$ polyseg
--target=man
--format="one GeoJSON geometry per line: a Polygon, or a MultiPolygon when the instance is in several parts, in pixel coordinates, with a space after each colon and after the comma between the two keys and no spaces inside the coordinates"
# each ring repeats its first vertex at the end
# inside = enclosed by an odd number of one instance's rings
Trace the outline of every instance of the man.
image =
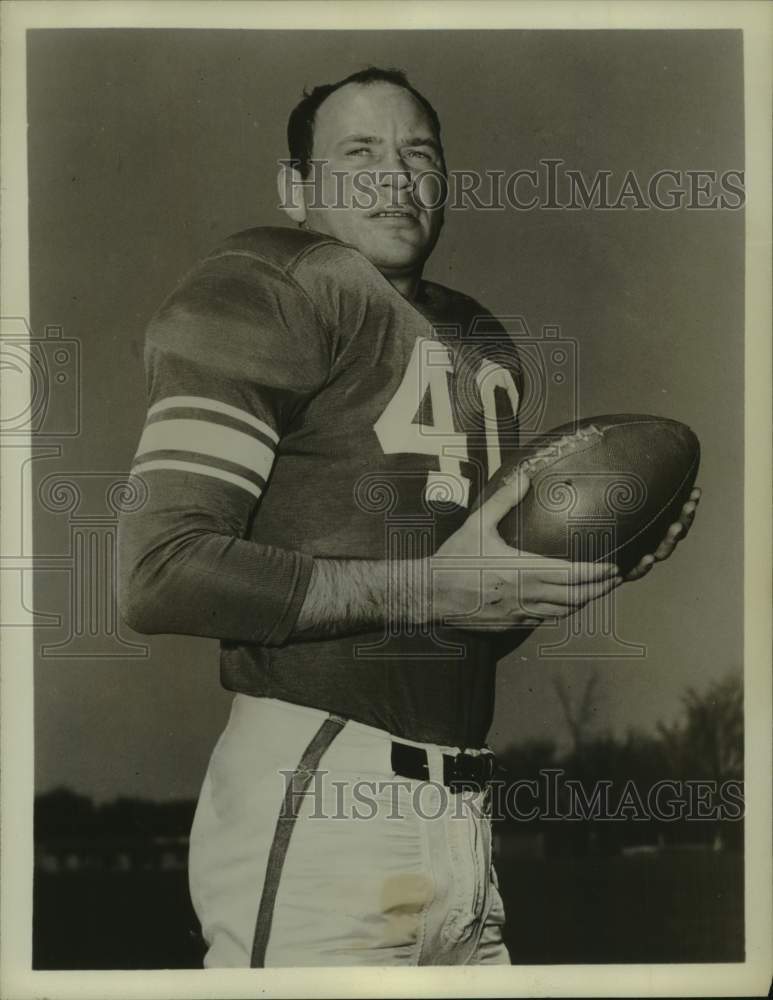
{"type": "MultiPolygon", "coordinates": [[[[213,966],[508,963],[502,938],[503,912],[492,864],[487,787],[494,765],[484,743],[493,711],[494,673],[502,636],[512,646],[544,619],[566,616],[620,584],[616,567],[526,557],[500,540],[496,524],[529,487],[524,476],[474,508],[483,483],[514,448],[522,375],[514,348],[497,321],[473,300],[420,277],[444,222],[437,181],[446,175],[439,122],[432,106],[397,72],[371,69],[312,92],[293,110],[287,131],[293,165],[280,171],[280,195],[296,229],[254,229],[231,237],[189,273],[152,319],[147,340],[149,411],[134,467],[149,495],[141,512],[125,516],[120,527],[122,608],[128,623],[143,632],[179,632],[221,639],[221,680],[235,695],[230,719],[210,762],[191,835],[190,884],[213,966]]],[[[642,562],[634,577],[668,554],[694,515],[696,495],[657,553],[642,562]]]]}

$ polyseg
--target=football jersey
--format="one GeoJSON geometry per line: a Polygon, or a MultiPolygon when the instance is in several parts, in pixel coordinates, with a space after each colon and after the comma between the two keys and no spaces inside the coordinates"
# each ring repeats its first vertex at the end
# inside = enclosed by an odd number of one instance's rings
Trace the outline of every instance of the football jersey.
{"type": "Polygon", "coordinates": [[[189,272],[151,320],[146,339],[148,414],[132,470],[147,498],[139,510],[122,515],[119,531],[122,603],[127,621],[143,631],[188,633],[221,639],[221,682],[230,690],[325,709],[413,740],[476,747],[484,742],[493,712],[496,648],[490,635],[460,628],[390,624],[369,632],[311,640],[292,635],[310,579],[313,558],[416,560],[429,555],[462,524],[483,484],[515,447],[521,378],[515,346],[500,324],[472,298],[423,280],[410,302],[355,248],[324,235],[293,229],[257,228],[232,236],[189,272]]]}

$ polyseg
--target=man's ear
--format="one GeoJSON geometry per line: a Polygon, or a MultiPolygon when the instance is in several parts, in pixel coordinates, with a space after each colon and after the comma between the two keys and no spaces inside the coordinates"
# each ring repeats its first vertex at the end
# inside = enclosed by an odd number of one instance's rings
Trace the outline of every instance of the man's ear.
{"type": "Polygon", "coordinates": [[[281,161],[277,179],[278,191],[281,207],[293,222],[300,224],[306,221],[307,215],[305,200],[305,190],[306,186],[297,167],[291,166],[290,161],[281,161]]]}

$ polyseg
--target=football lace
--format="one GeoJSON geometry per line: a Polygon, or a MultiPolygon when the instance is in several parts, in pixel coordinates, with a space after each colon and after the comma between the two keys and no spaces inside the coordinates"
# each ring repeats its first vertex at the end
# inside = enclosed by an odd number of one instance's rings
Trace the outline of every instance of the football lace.
{"type": "Polygon", "coordinates": [[[565,435],[547,444],[541,448],[532,456],[520,463],[520,467],[530,476],[551,464],[558,459],[577,450],[578,445],[590,442],[603,437],[603,431],[591,423],[588,427],[579,429],[574,433],[565,435]]]}

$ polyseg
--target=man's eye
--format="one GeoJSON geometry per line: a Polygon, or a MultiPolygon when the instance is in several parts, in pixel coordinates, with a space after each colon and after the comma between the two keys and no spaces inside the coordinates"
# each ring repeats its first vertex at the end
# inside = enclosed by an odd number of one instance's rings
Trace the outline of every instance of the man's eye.
{"type": "Polygon", "coordinates": [[[406,155],[426,159],[431,159],[430,155],[426,152],[422,150],[418,149],[415,149],[406,151],[406,155]]]}
{"type": "Polygon", "coordinates": [[[369,154],[370,152],[369,147],[358,147],[348,151],[348,155],[352,156],[353,155],[369,154]]]}

